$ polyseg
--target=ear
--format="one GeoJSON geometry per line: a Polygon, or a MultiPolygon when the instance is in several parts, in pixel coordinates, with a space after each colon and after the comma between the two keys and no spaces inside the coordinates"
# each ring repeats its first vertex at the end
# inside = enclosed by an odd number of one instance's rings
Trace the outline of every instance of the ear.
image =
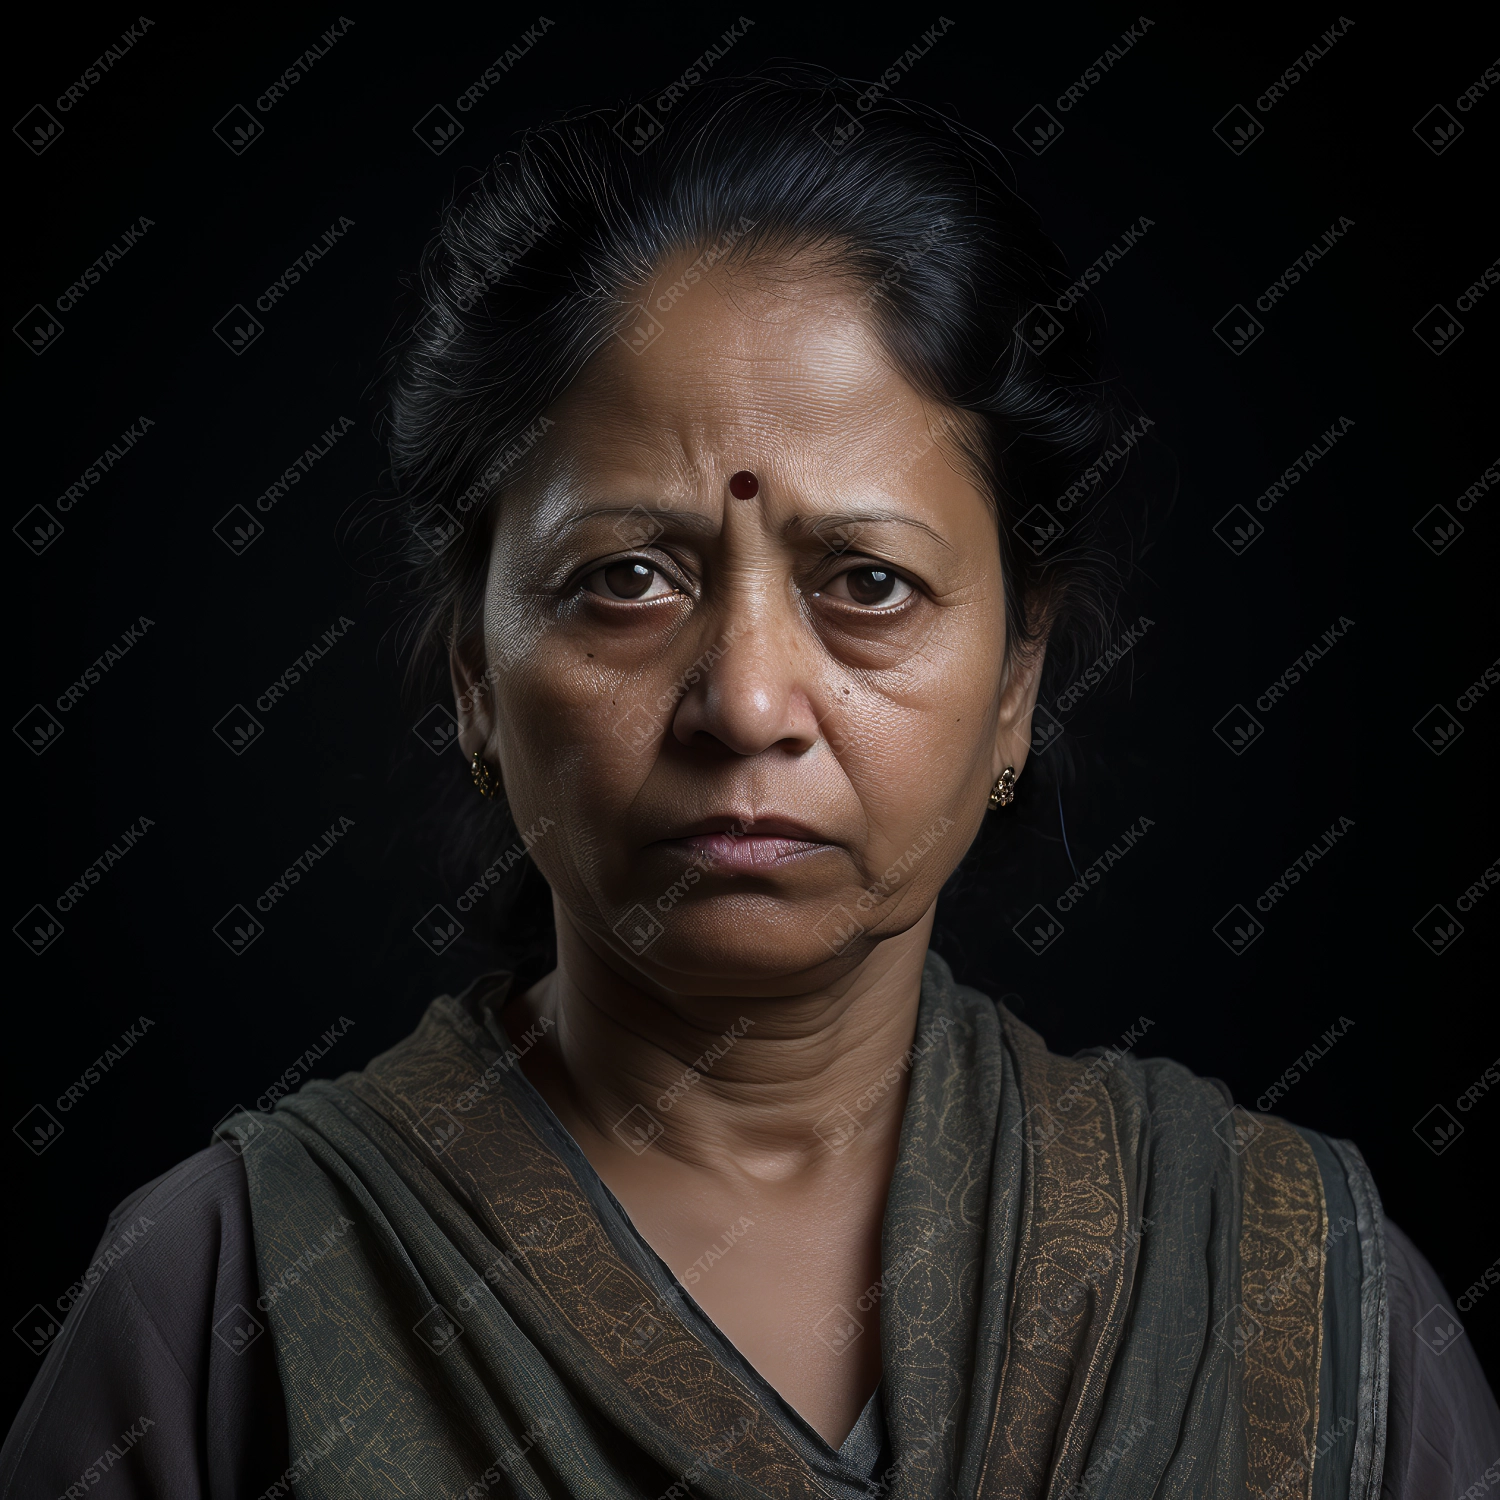
{"type": "Polygon", "coordinates": [[[466,759],[471,758],[476,750],[494,765],[495,761],[492,746],[497,726],[494,692],[494,673],[489,669],[482,634],[472,631],[466,634],[460,628],[459,611],[455,610],[449,655],[450,677],[455,697],[455,710],[459,727],[459,745],[466,759]]]}
{"type": "Polygon", "coordinates": [[[1002,685],[991,779],[993,783],[1007,766],[1013,767],[1019,778],[1030,752],[1032,737],[1032,717],[1036,704],[1047,642],[1044,630],[1034,641],[1017,649],[1008,660],[1002,685]]]}

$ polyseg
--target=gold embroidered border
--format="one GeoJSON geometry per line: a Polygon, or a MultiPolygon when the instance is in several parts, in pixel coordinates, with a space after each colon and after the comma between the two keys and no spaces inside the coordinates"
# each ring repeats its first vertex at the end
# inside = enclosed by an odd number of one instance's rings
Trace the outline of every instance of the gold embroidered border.
{"type": "Polygon", "coordinates": [[[430,1013],[413,1037],[375,1060],[353,1086],[397,1127],[423,1137],[422,1155],[433,1149],[430,1135],[441,1130],[447,1138],[428,1161],[450,1184],[500,1251],[492,1285],[498,1296],[515,1274],[525,1278],[659,1426],[696,1454],[715,1453],[715,1462],[759,1486],[767,1495],[799,1500],[823,1488],[756,1399],[619,1255],[579,1185],[556,1154],[538,1137],[500,1081],[460,1115],[448,1108],[475,1083],[477,1057],[449,1027],[464,1020],[451,1014],[435,1026],[430,1013]]]}
{"type": "Polygon", "coordinates": [[[1295,1129],[1278,1119],[1236,1110],[1237,1136],[1252,1139],[1245,1150],[1240,1244],[1241,1296],[1232,1337],[1243,1353],[1243,1396],[1247,1434],[1247,1489],[1258,1500],[1310,1500],[1317,1437],[1327,1211],[1320,1170],[1310,1145],[1295,1129]]]}
{"type": "Polygon", "coordinates": [[[1132,1203],[1114,1110],[1104,1084],[1102,1062],[1057,1057],[1028,1029],[1013,1023],[1006,1028],[1017,1062],[1024,1117],[1027,1179],[1004,1358],[977,1492],[983,1500],[1032,1500],[1075,1481],[1081,1468],[1122,1322],[1119,1314],[1129,1294],[1135,1264],[1129,1219],[1140,1210],[1132,1203]]]}

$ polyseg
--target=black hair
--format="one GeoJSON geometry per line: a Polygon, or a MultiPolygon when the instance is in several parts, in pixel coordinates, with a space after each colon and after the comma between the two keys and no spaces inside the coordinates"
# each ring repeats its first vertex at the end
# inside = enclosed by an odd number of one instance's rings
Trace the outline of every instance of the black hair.
{"type": "MultiPolygon", "coordinates": [[[[384,511],[396,519],[407,605],[403,642],[415,682],[445,681],[449,644],[476,631],[482,612],[493,515],[537,443],[546,409],[615,334],[649,337],[652,312],[637,300],[661,262],[686,250],[745,264],[777,264],[795,254],[848,280],[894,364],[916,388],[954,414],[953,433],[997,511],[1011,650],[1028,650],[1046,633],[1043,693],[1100,652],[1108,636],[1127,558],[1110,501],[1119,472],[1112,459],[1129,416],[1101,368],[1097,320],[1032,208],[1018,196],[1000,150],[944,113],[918,104],[882,100],[825,71],[799,66],[706,81],[675,107],[664,129],[632,109],[578,113],[532,129],[448,206],[421,261],[409,331],[393,352],[387,427],[394,494],[384,511]]],[[[492,852],[507,831],[488,828],[480,839],[492,852]]]]}

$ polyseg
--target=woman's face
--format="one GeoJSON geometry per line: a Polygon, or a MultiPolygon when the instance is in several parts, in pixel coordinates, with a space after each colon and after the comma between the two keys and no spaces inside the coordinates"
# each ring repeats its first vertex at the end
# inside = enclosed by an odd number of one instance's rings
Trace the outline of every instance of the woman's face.
{"type": "Polygon", "coordinates": [[[592,949],[648,987],[700,993],[793,993],[853,969],[879,942],[921,922],[975,833],[1000,770],[1024,765],[1038,662],[1017,658],[1007,674],[1004,594],[994,513],[957,458],[945,415],[894,372],[849,287],[815,274],[707,273],[670,302],[689,256],[641,291],[661,330],[640,352],[614,339],[554,408],[525,480],[503,497],[490,557],[482,641],[453,657],[466,748],[499,766],[517,827],[536,836],[530,854],[592,949]],[[753,498],[735,497],[729,481],[746,470],[759,482],[753,498]]]}

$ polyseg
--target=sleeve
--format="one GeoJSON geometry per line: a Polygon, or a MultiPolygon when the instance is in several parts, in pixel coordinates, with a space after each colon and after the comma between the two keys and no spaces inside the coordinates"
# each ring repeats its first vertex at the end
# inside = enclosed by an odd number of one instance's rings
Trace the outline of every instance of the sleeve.
{"type": "Polygon", "coordinates": [[[1430,1265],[1400,1229],[1385,1220],[1390,1342],[1390,1384],[1382,1500],[1430,1500],[1434,1497],[1467,1497],[1500,1493],[1500,1411],[1449,1297],[1430,1265]]]}
{"type": "MultiPolygon", "coordinates": [[[[46,1355],[0,1454],[0,1493],[15,1500],[157,1500],[253,1500],[287,1468],[286,1421],[272,1343],[256,1313],[257,1277],[244,1164],[229,1146],[218,1143],[131,1195],[112,1215],[97,1253],[73,1290],[79,1291],[46,1355]]],[[[51,1331],[44,1317],[39,1320],[38,1341],[51,1331]]]]}

